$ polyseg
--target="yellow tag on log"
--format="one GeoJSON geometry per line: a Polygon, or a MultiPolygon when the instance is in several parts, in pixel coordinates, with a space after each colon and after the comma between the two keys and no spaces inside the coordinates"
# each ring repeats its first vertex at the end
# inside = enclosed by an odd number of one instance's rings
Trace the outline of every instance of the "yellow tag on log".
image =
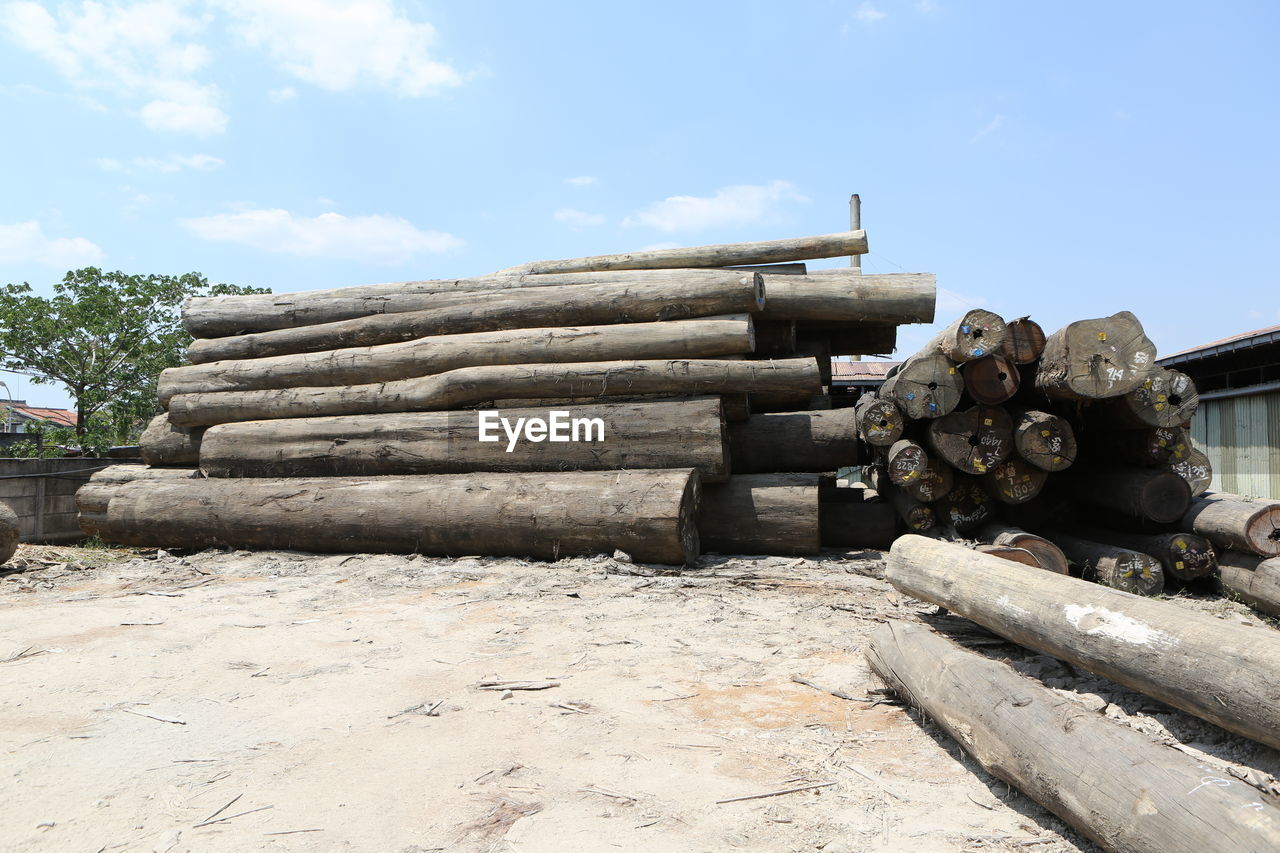
{"type": "Polygon", "coordinates": [[[988,426],[992,426],[992,422],[993,423],[991,419],[984,419],[984,425],[990,427],[988,426]]]}
{"type": "Polygon", "coordinates": [[[1050,431],[1046,429],[1041,432],[1042,436],[1047,438],[1051,435],[1050,431]]]}
{"type": "Polygon", "coordinates": [[[1106,341],[1107,337],[1106,332],[1098,332],[1098,341],[1106,341]]]}
{"type": "Polygon", "coordinates": [[[1184,568],[1184,564],[1182,561],[1178,561],[1176,562],[1175,563],[1175,567],[1180,570],[1184,568]]]}
{"type": "Polygon", "coordinates": [[[953,376],[956,372],[956,368],[953,367],[949,369],[949,373],[953,376]]]}

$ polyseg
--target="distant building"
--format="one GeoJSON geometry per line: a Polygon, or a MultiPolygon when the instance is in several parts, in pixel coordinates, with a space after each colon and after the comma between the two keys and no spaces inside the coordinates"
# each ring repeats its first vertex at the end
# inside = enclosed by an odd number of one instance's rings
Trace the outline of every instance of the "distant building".
{"type": "Polygon", "coordinates": [[[70,410],[29,406],[25,400],[0,400],[0,416],[3,416],[2,433],[25,433],[31,425],[39,423],[49,423],[62,427],[76,427],[77,415],[70,410]]]}
{"type": "Polygon", "coordinates": [[[1213,490],[1280,499],[1280,325],[1238,335],[1159,358],[1157,364],[1189,374],[1196,383],[1202,402],[1190,426],[1194,443],[1209,457],[1214,469],[1213,490]]]}
{"type": "Polygon", "coordinates": [[[874,391],[882,385],[889,371],[902,362],[894,361],[844,361],[832,360],[831,392],[833,396],[847,395],[855,400],[867,391],[874,391]]]}

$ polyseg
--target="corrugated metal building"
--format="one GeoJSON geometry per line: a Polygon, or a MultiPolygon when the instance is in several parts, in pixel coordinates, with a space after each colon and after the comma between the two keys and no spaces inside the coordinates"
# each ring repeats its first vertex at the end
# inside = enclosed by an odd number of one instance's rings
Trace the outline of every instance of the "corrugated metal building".
{"type": "Polygon", "coordinates": [[[1179,370],[1193,377],[1202,401],[1190,427],[1193,441],[1209,458],[1214,468],[1213,490],[1280,499],[1280,325],[1228,338],[1158,359],[1160,365],[1179,370]]]}

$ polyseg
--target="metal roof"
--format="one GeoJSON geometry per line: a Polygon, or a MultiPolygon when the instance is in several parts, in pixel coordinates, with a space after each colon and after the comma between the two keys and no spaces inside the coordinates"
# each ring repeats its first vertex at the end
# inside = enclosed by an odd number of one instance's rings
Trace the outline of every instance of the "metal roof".
{"type": "Polygon", "coordinates": [[[1157,363],[1166,367],[1183,364],[1205,358],[1274,343],[1280,342],[1280,325],[1243,333],[1179,352],[1157,359],[1157,363]]]}

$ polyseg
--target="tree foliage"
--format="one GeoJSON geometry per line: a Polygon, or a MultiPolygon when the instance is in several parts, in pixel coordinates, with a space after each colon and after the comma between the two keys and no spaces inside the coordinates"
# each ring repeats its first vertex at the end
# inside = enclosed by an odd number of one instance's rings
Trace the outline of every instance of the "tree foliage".
{"type": "Polygon", "coordinates": [[[155,394],[157,377],[163,369],[183,363],[191,337],[181,325],[180,308],[184,299],[196,296],[270,292],[264,289],[210,283],[197,272],[179,276],[132,275],[90,267],[68,272],[49,298],[34,294],[28,283],[0,287],[0,367],[29,376],[33,384],[64,384],[77,405],[77,438],[106,437],[125,444],[156,411],[155,394]]]}

